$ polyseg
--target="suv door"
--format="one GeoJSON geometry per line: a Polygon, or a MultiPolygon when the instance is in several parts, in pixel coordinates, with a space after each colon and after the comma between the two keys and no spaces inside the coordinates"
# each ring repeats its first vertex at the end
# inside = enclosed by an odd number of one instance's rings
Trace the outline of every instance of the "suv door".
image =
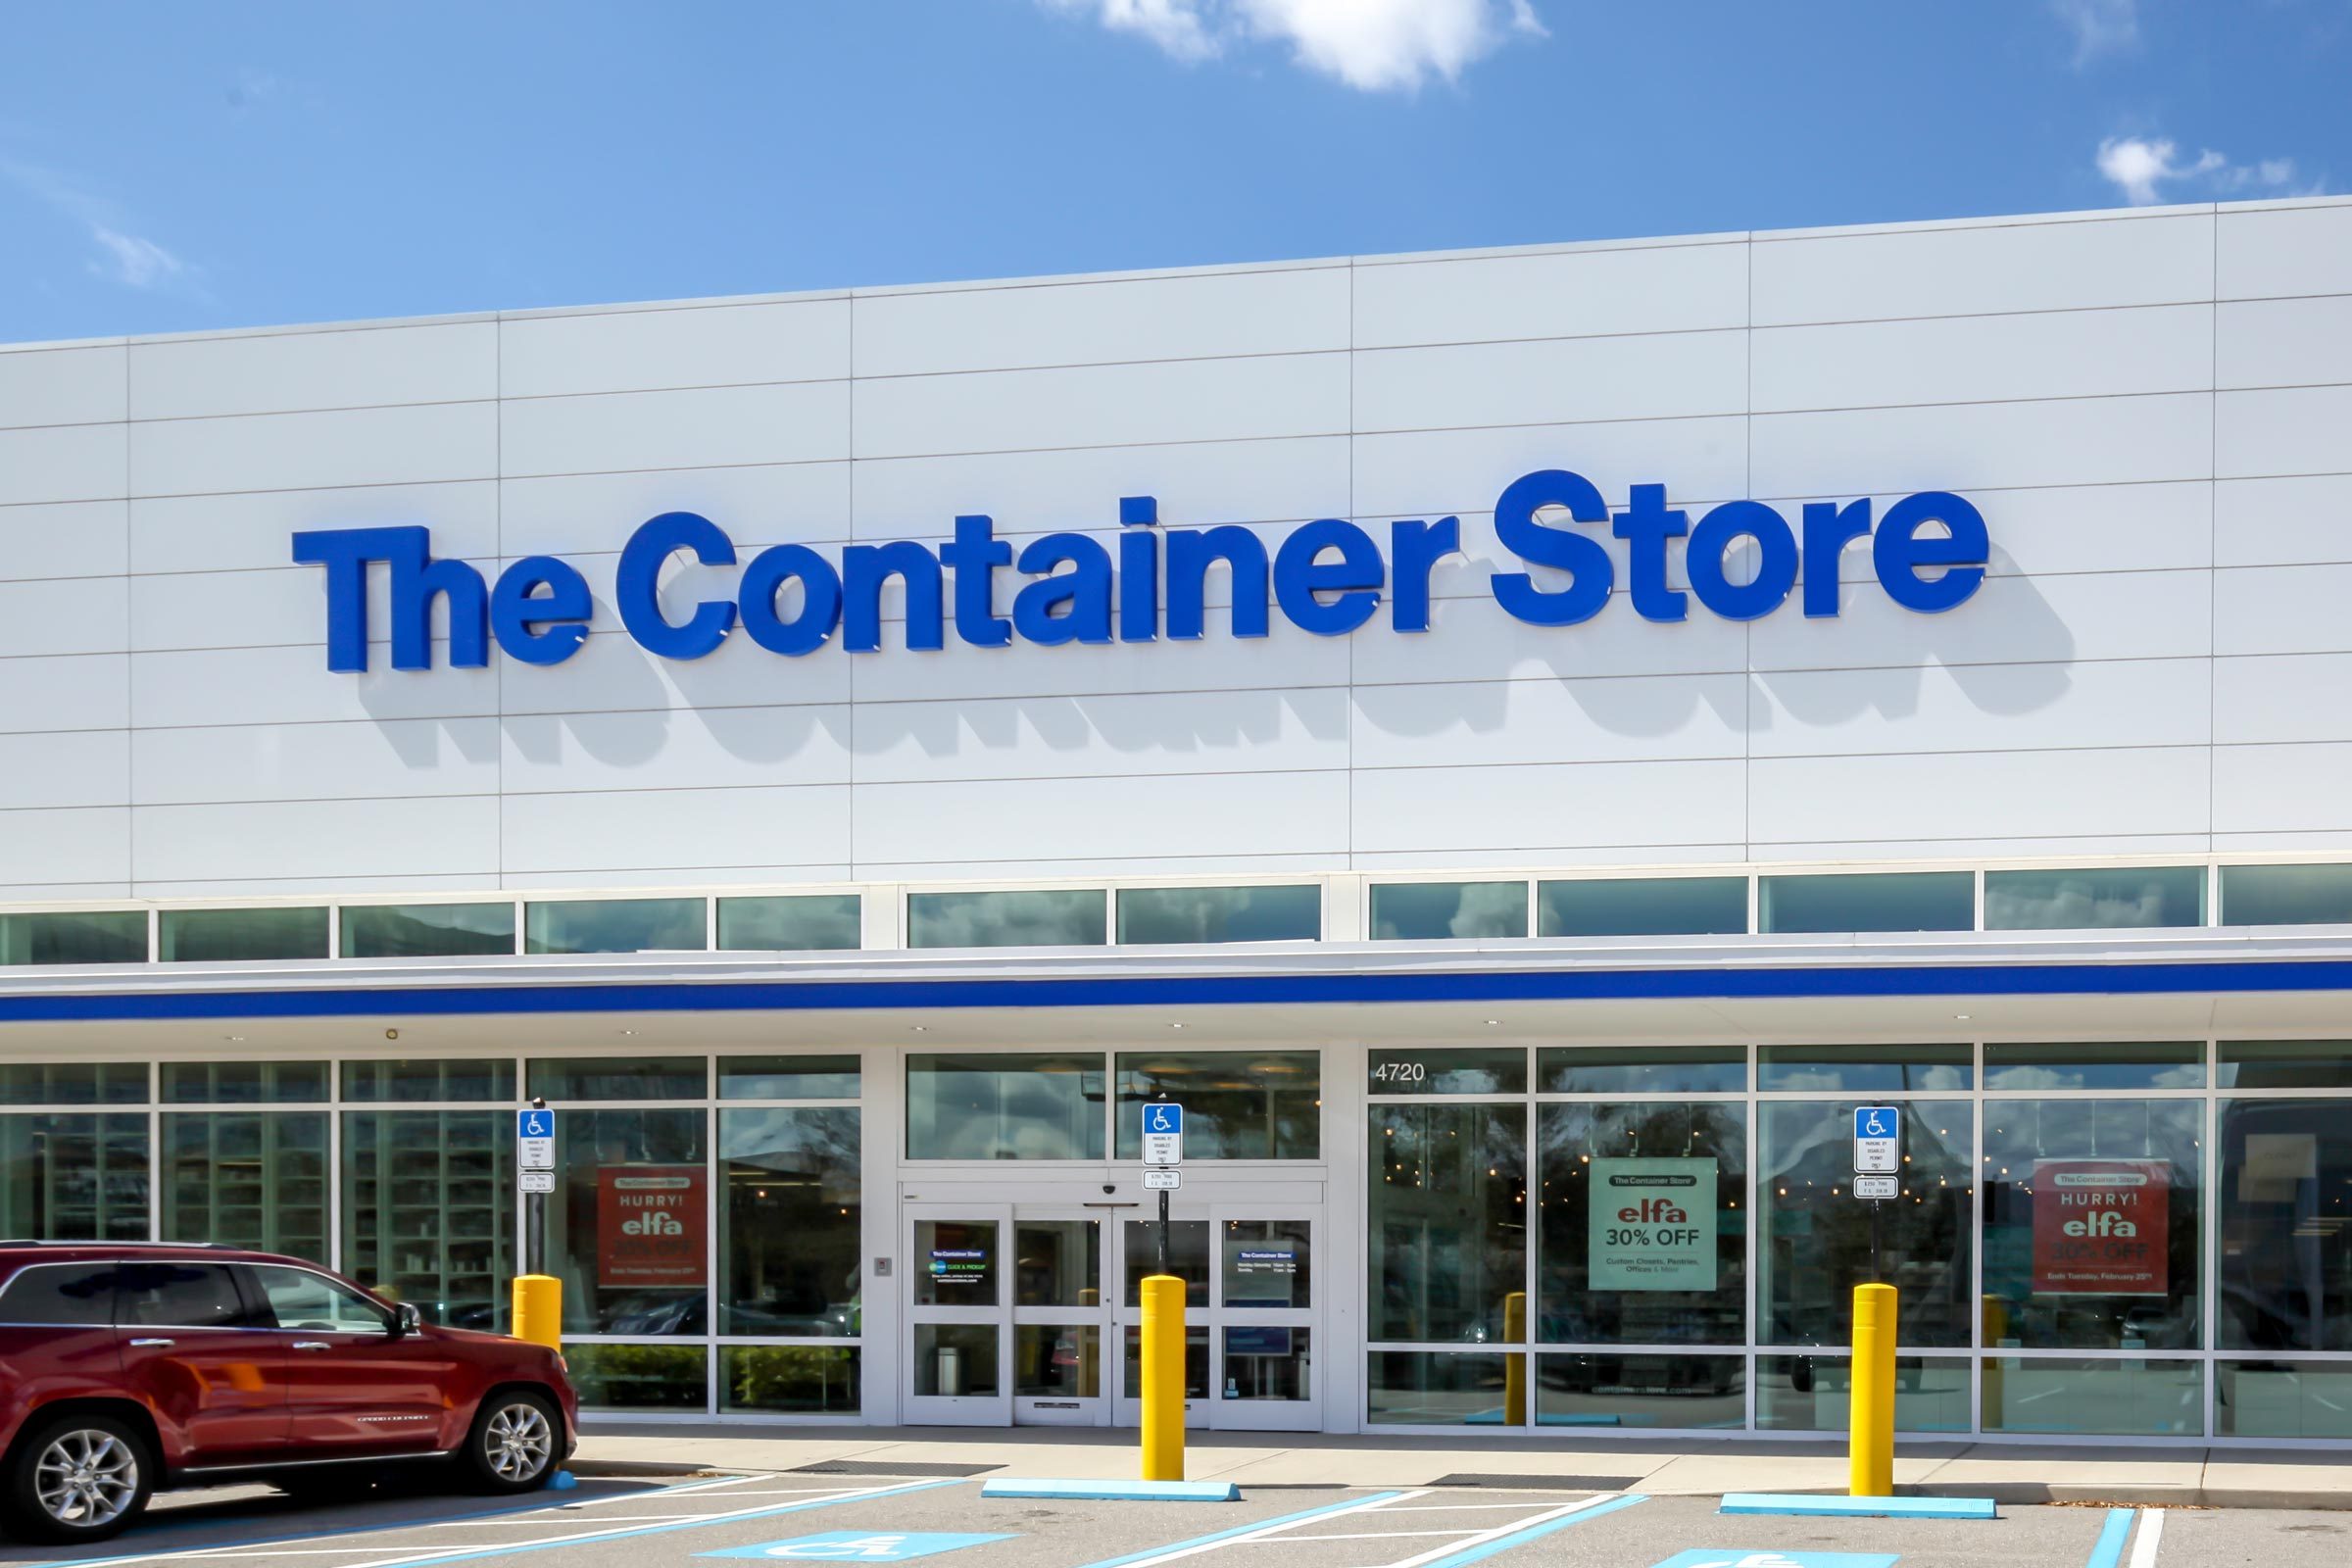
{"type": "Polygon", "coordinates": [[[127,1260],[119,1265],[116,1321],[124,1384],[150,1406],[163,1432],[173,1469],[235,1466],[282,1458],[290,1438],[287,1390],[279,1354],[255,1325],[256,1318],[229,1266],[191,1259],[127,1260]]]}
{"type": "Polygon", "coordinates": [[[396,1314],[361,1292],[321,1273],[284,1265],[254,1263],[240,1266],[274,1337],[284,1345],[293,1439],[305,1459],[429,1452],[441,1447],[443,1417],[452,1406],[473,1393],[453,1386],[460,1369],[446,1343],[423,1334],[398,1334],[396,1314]]]}

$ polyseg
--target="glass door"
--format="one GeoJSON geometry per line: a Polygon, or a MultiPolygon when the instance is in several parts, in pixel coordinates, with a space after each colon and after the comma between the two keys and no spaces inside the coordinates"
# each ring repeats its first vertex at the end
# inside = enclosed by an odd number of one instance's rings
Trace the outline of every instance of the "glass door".
{"type": "Polygon", "coordinates": [[[1104,1362],[1111,1315],[1104,1286],[1103,1220],[1069,1210],[1021,1208],[1012,1222],[1011,1275],[1012,1418],[1015,1423],[1102,1426],[1109,1421],[1109,1379],[1104,1362]]]}
{"type": "MultiPolygon", "coordinates": [[[[1317,1430],[1322,1423],[1311,1360],[1316,1335],[1317,1205],[1219,1202],[1188,1216],[1175,1204],[1170,1229],[1169,1270],[1187,1282],[1186,1425],[1220,1430],[1317,1430]]],[[[1158,1270],[1158,1220],[1138,1214],[1122,1220],[1116,1331],[1121,1348],[1116,1418],[1121,1425],[1140,1424],[1140,1281],[1158,1270]]]]}
{"type": "MultiPolygon", "coordinates": [[[[1210,1221],[1198,1213],[1185,1217],[1181,1200],[1172,1205],[1167,1271],[1186,1281],[1185,1423],[1189,1428],[1211,1425],[1210,1346],[1210,1221]]],[[[1120,1369],[1117,1408],[1118,1425],[1133,1427],[1141,1424],[1141,1281],[1160,1271],[1158,1219],[1130,1215],[1121,1220],[1120,1278],[1116,1317],[1120,1369]]]]}
{"type": "Polygon", "coordinates": [[[1010,1204],[908,1204],[906,1210],[907,1369],[906,1420],[916,1423],[959,1425],[1007,1425],[1011,1420],[1012,1337],[1007,1327],[1014,1288],[1007,1250],[1012,1242],[1013,1222],[1010,1204]]]}

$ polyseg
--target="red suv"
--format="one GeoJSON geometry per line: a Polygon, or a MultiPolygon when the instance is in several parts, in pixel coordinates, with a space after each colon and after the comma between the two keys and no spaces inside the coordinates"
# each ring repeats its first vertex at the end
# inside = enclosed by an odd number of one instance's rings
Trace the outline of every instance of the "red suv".
{"type": "Polygon", "coordinates": [[[0,1523],[22,1538],[54,1541],[103,1540],[134,1520],[157,1486],[211,1484],[233,1473],[262,1476],[294,1490],[332,1480],[360,1461],[439,1459],[479,1490],[514,1494],[544,1485],[574,1446],[578,1404],[560,1355],[531,1342],[421,1324],[414,1307],[389,1303],[317,1266],[291,1258],[218,1247],[0,1242],[0,1523]]]}

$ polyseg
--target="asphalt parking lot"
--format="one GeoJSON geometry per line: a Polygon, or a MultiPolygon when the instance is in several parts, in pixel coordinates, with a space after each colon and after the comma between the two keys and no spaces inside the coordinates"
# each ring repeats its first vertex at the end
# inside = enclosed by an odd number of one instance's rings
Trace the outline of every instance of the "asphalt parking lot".
{"type": "Polygon", "coordinates": [[[441,1564],[562,1564],[583,1568],[694,1568],[732,1561],[892,1562],[952,1557],[936,1568],[1153,1568],[1182,1561],[1198,1568],[1458,1568],[1488,1562],[1612,1568],[2336,1568],[2352,1558],[2352,1514],[2016,1507],[1994,1522],[1856,1520],[1719,1515],[1715,1499],[1582,1492],[1453,1489],[1259,1488],[1234,1503],[1068,1502],[983,1498],[979,1479],[757,1474],[676,1481],[584,1480],[576,1490],[496,1501],[408,1490],[379,1492],[329,1506],[299,1504],[264,1487],[166,1495],[140,1525],[97,1551],[0,1545],[0,1563],[252,1564],[265,1568],[421,1568],[441,1564]]]}

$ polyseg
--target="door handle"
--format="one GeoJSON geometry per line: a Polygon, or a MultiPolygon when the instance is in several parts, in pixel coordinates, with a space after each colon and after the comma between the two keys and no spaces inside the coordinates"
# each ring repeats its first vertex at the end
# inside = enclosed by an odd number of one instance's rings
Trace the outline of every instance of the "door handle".
{"type": "Polygon", "coordinates": [[[128,1345],[133,1348],[172,1348],[176,1342],[170,1338],[134,1338],[128,1341],[128,1345]]]}
{"type": "Polygon", "coordinates": [[[294,1342],[290,1348],[295,1350],[325,1350],[331,1348],[327,1342],[294,1342]]]}

